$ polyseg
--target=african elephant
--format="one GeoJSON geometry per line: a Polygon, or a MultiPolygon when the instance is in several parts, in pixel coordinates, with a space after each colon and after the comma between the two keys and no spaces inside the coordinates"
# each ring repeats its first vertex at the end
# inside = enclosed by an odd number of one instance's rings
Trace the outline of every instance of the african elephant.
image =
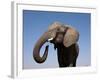
{"type": "Polygon", "coordinates": [[[43,44],[45,44],[47,42],[53,43],[54,44],[54,48],[57,49],[57,53],[58,59],[59,67],[67,67],[71,66],[69,67],[74,67],[76,66],[76,62],[79,52],[79,47],[77,43],[77,42],[79,39],[79,32],[75,29],[72,27],[68,25],[64,25],[64,24],[58,22],[54,22],[54,23],[50,25],[48,29],[40,38],[35,45],[34,49],[33,50],[33,56],[34,60],[38,63],[42,63],[46,60],[48,53],[48,49],[49,45],[46,46],[45,49],[44,53],[42,57],[40,57],[40,49],[42,48],[43,44]]]}

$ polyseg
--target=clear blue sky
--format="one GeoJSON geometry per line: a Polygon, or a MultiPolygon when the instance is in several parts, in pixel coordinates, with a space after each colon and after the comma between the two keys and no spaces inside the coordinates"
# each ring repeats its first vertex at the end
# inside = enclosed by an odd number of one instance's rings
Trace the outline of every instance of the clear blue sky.
{"type": "Polygon", "coordinates": [[[51,45],[49,47],[49,51],[47,60],[42,64],[39,64],[35,62],[32,56],[33,49],[35,44],[41,35],[47,30],[49,25],[54,22],[56,21],[60,22],[64,24],[68,24],[74,27],[79,31],[80,35],[79,40],[78,42],[80,47],[80,51],[77,61],[77,66],[89,66],[91,63],[91,46],[90,42],[91,38],[90,36],[91,36],[90,32],[91,28],[90,22],[91,14],[89,13],[79,13],[71,12],[73,13],[69,12],[56,12],[40,11],[24,10],[23,11],[23,67],[24,69],[28,69],[45,68],[53,68],[58,67],[57,54],[58,53],[54,50],[53,45],[54,44],[47,43],[43,46],[41,51],[43,54],[43,52],[45,48],[46,44],[47,44],[51,45]]]}

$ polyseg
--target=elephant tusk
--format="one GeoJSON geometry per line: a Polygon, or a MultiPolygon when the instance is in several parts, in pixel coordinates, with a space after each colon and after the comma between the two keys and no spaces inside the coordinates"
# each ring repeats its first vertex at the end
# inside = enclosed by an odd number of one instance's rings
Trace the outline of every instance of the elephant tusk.
{"type": "Polygon", "coordinates": [[[47,40],[49,41],[47,42],[49,42],[54,39],[52,38],[51,38],[47,40]]]}

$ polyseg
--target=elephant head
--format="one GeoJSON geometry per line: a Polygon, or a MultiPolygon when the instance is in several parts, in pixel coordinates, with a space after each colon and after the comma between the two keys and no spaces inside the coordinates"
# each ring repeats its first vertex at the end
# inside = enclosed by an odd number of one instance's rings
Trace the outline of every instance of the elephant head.
{"type": "Polygon", "coordinates": [[[48,53],[48,46],[49,48],[48,44],[45,49],[45,51],[42,57],[40,57],[40,50],[43,45],[44,44],[49,41],[52,43],[56,43],[54,44],[59,43],[57,44],[61,43],[66,47],[68,47],[77,42],[79,38],[79,34],[77,30],[72,27],[71,26],[62,24],[58,22],[54,22],[54,23],[50,25],[48,29],[40,38],[35,45],[34,49],[33,50],[33,57],[37,63],[42,63],[46,60],[48,53]]]}

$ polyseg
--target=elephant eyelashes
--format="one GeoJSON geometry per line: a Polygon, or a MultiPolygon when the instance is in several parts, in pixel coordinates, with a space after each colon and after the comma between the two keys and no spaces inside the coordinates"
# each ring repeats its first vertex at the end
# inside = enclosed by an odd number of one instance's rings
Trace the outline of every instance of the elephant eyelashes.
{"type": "Polygon", "coordinates": [[[74,28],[67,25],[67,26],[58,22],[54,22],[50,27],[49,25],[48,31],[45,32],[40,38],[37,42],[33,50],[33,56],[34,60],[38,63],[42,63],[45,62],[46,59],[48,54],[49,47],[48,44],[45,48],[45,49],[44,53],[42,57],[40,57],[40,49],[42,48],[43,44],[45,44],[47,41],[53,44],[54,44],[54,49],[57,49],[57,55],[59,67],[75,67],[76,65],[77,58],[79,53],[79,47],[77,43],[77,42],[79,38],[79,32],[75,29],[74,28]]]}

